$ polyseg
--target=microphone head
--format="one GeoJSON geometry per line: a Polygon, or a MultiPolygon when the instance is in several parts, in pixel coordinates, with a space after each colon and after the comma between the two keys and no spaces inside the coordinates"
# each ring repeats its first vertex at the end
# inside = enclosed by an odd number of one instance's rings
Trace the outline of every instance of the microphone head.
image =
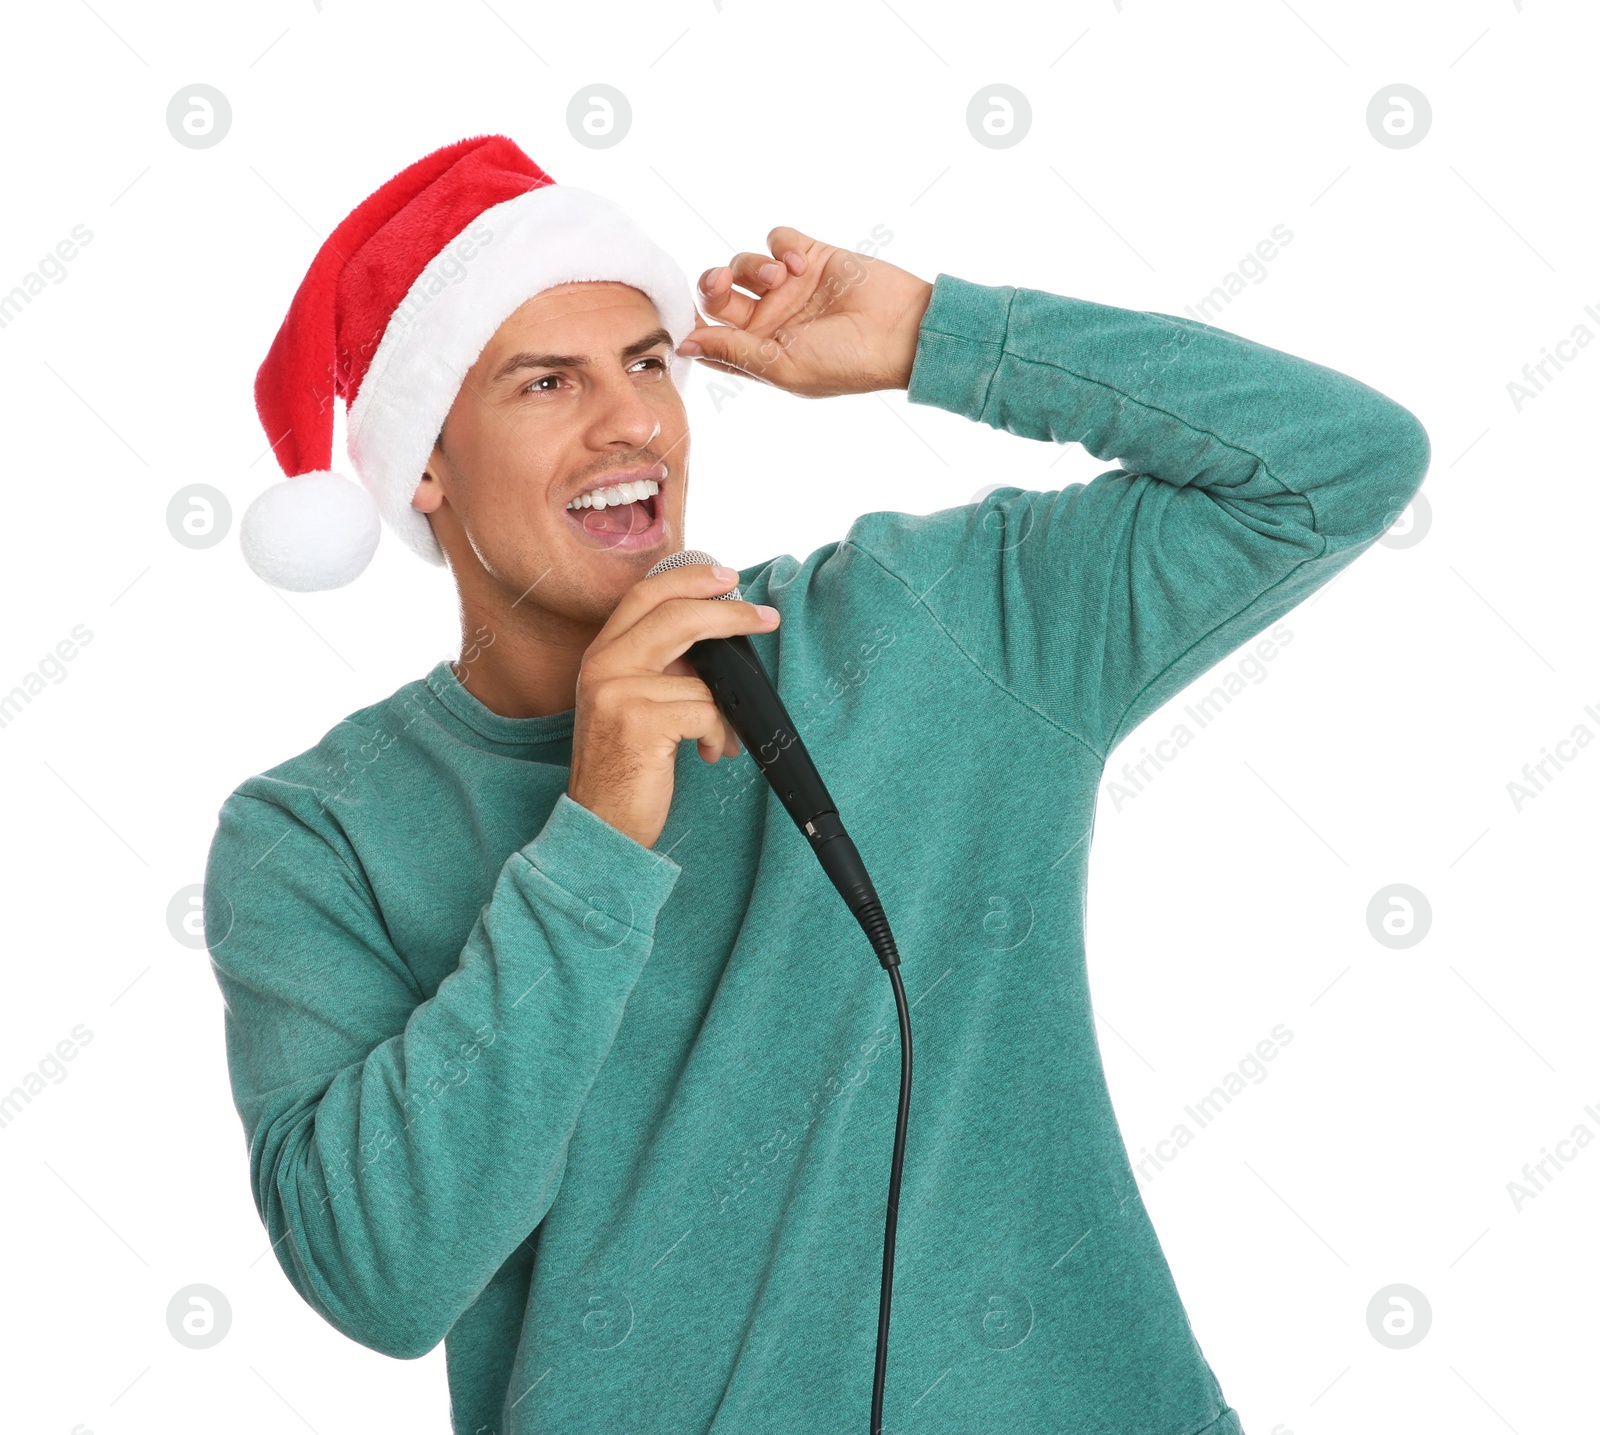
{"type": "MultiPolygon", "coordinates": [[[[669,555],[653,565],[644,576],[652,577],[661,572],[681,566],[695,564],[716,565],[717,560],[703,550],[693,549],[684,549],[669,555]]],[[[743,600],[739,587],[736,582],[727,592],[715,595],[716,599],[743,600]]]]}

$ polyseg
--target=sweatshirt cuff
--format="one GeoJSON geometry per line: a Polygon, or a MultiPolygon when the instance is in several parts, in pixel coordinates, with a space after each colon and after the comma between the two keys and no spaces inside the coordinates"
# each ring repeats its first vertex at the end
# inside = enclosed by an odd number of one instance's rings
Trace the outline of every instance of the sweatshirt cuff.
{"type": "Polygon", "coordinates": [[[942,273],[936,276],[932,295],[921,322],[908,389],[908,402],[939,407],[981,422],[992,379],[1002,356],[1012,301],[1017,291],[1014,286],[985,286],[942,273]]]}
{"type": "Polygon", "coordinates": [[[683,870],[678,862],[643,846],[562,792],[539,834],[518,851],[542,886],[598,936],[608,924],[624,935],[628,929],[652,939],[657,916],[683,870]]]}

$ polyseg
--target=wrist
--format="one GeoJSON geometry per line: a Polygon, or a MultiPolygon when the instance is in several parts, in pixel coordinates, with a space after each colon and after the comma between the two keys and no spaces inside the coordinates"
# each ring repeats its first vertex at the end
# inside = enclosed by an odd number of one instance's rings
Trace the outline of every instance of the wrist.
{"type": "Polygon", "coordinates": [[[908,390],[919,339],[921,323],[932,298],[934,285],[924,282],[912,302],[907,305],[896,322],[889,357],[889,387],[908,390]]]}

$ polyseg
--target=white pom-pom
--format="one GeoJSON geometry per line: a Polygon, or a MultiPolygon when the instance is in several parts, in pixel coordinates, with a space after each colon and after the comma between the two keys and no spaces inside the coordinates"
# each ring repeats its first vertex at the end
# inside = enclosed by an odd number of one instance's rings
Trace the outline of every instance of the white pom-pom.
{"type": "Polygon", "coordinates": [[[273,586],[290,591],[320,591],[344,586],[355,579],[368,565],[379,541],[381,525],[378,507],[370,493],[358,483],[334,471],[317,471],[286,479],[261,492],[246,509],[240,523],[240,546],[249,568],[273,586]]]}

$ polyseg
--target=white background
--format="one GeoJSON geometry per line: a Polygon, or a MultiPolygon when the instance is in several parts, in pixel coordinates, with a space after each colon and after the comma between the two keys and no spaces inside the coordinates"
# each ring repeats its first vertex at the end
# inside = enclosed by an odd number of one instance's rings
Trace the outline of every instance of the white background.
{"type": "MultiPolygon", "coordinates": [[[[168,903],[199,881],[218,806],[232,787],[457,651],[451,582],[386,534],[371,570],[343,591],[285,596],[254,579],[238,556],[237,514],[277,474],[252,404],[254,373],[320,240],[371,189],[431,149],[473,133],[506,132],[555,176],[623,203],[694,277],[784,223],[848,247],[886,225],[882,257],[901,267],[1181,314],[1281,223],[1294,239],[1213,323],[1356,375],[1415,411],[1434,441],[1423,538],[1378,546],[1285,621],[1294,636],[1251,685],[1131,802],[1101,798],[1090,889],[1090,974],[1117,1113],[1136,1161],[1279,1022],[1294,1034],[1274,1064],[1144,1190],[1200,1342],[1249,1433],[1592,1430],[1600,1151],[1588,1146],[1518,1211],[1506,1186],[1600,1104],[1593,907],[1598,752],[1591,745],[1518,812],[1506,784],[1579,723],[1600,734],[1595,648],[1594,348],[1517,410],[1506,385],[1600,306],[1593,93],[1600,24],[1577,0],[991,3],[682,3],[589,5],[265,3],[242,7],[101,1],[10,9],[5,33],[6,222],[0,235],[0,293],[83,223],[94,238],[0,334],[7,467],[2,692],[83,623],[93,639],[1,733],[8,959],[0,1025],[0,1094],[83,1024],[93,1038],[0,1133],[5,1273],[3,1427],[37,1432],[446,1431],[443,1351],[397,1363],[344,1340],[299,1300],[265,1249],[224,1064],[221,1003],[205,956],[170,935],[168,903]],[[194,551],[168,534],[168,500],[196,481],[222,489],[234,515],[225,541],[194,551]],[[189,1350],[167,1333],[167,1302],[193,1282],[225,1292],[233,1325],[213,1349],[189,1350]],[[633,129],[611,149],[586,148],[566,128],[568,100],[598,81],[630,98],[633,129]],[[1000,81],[1030,98],[1032,130],[1013,148],[985,148],[966,129],[968,100],[1000,81]],[[186,149],[166,129],[168,100],[199,81],[228,96],[233,125],[214,148],[186,149]],[[1423,142],[1395,150],[1368,132],[1368,100],[1396,82],[1422,90],[1434,115],[1423,142]],[[1432,1309],[1426,1337],[1395,1351],[1369,1333],[1368,1302],[1395,1283],[1420,1290],[1432,1309]],[[1395,882],[1426,894],[1432,926],[1402,951],[1370,935],[1368,901],[1395,882]]],[[[714,400],[696,368],[690,541],[739,566],[833,541],[864,510],[938,510],[998,481],[1045,489],[1090,478],[1105,465],[882,394],[810,403],[756,385],[714,400]]],[[[1110,772],[1184,720],[1205,679],[1125,739],[1110,772]]]]}

